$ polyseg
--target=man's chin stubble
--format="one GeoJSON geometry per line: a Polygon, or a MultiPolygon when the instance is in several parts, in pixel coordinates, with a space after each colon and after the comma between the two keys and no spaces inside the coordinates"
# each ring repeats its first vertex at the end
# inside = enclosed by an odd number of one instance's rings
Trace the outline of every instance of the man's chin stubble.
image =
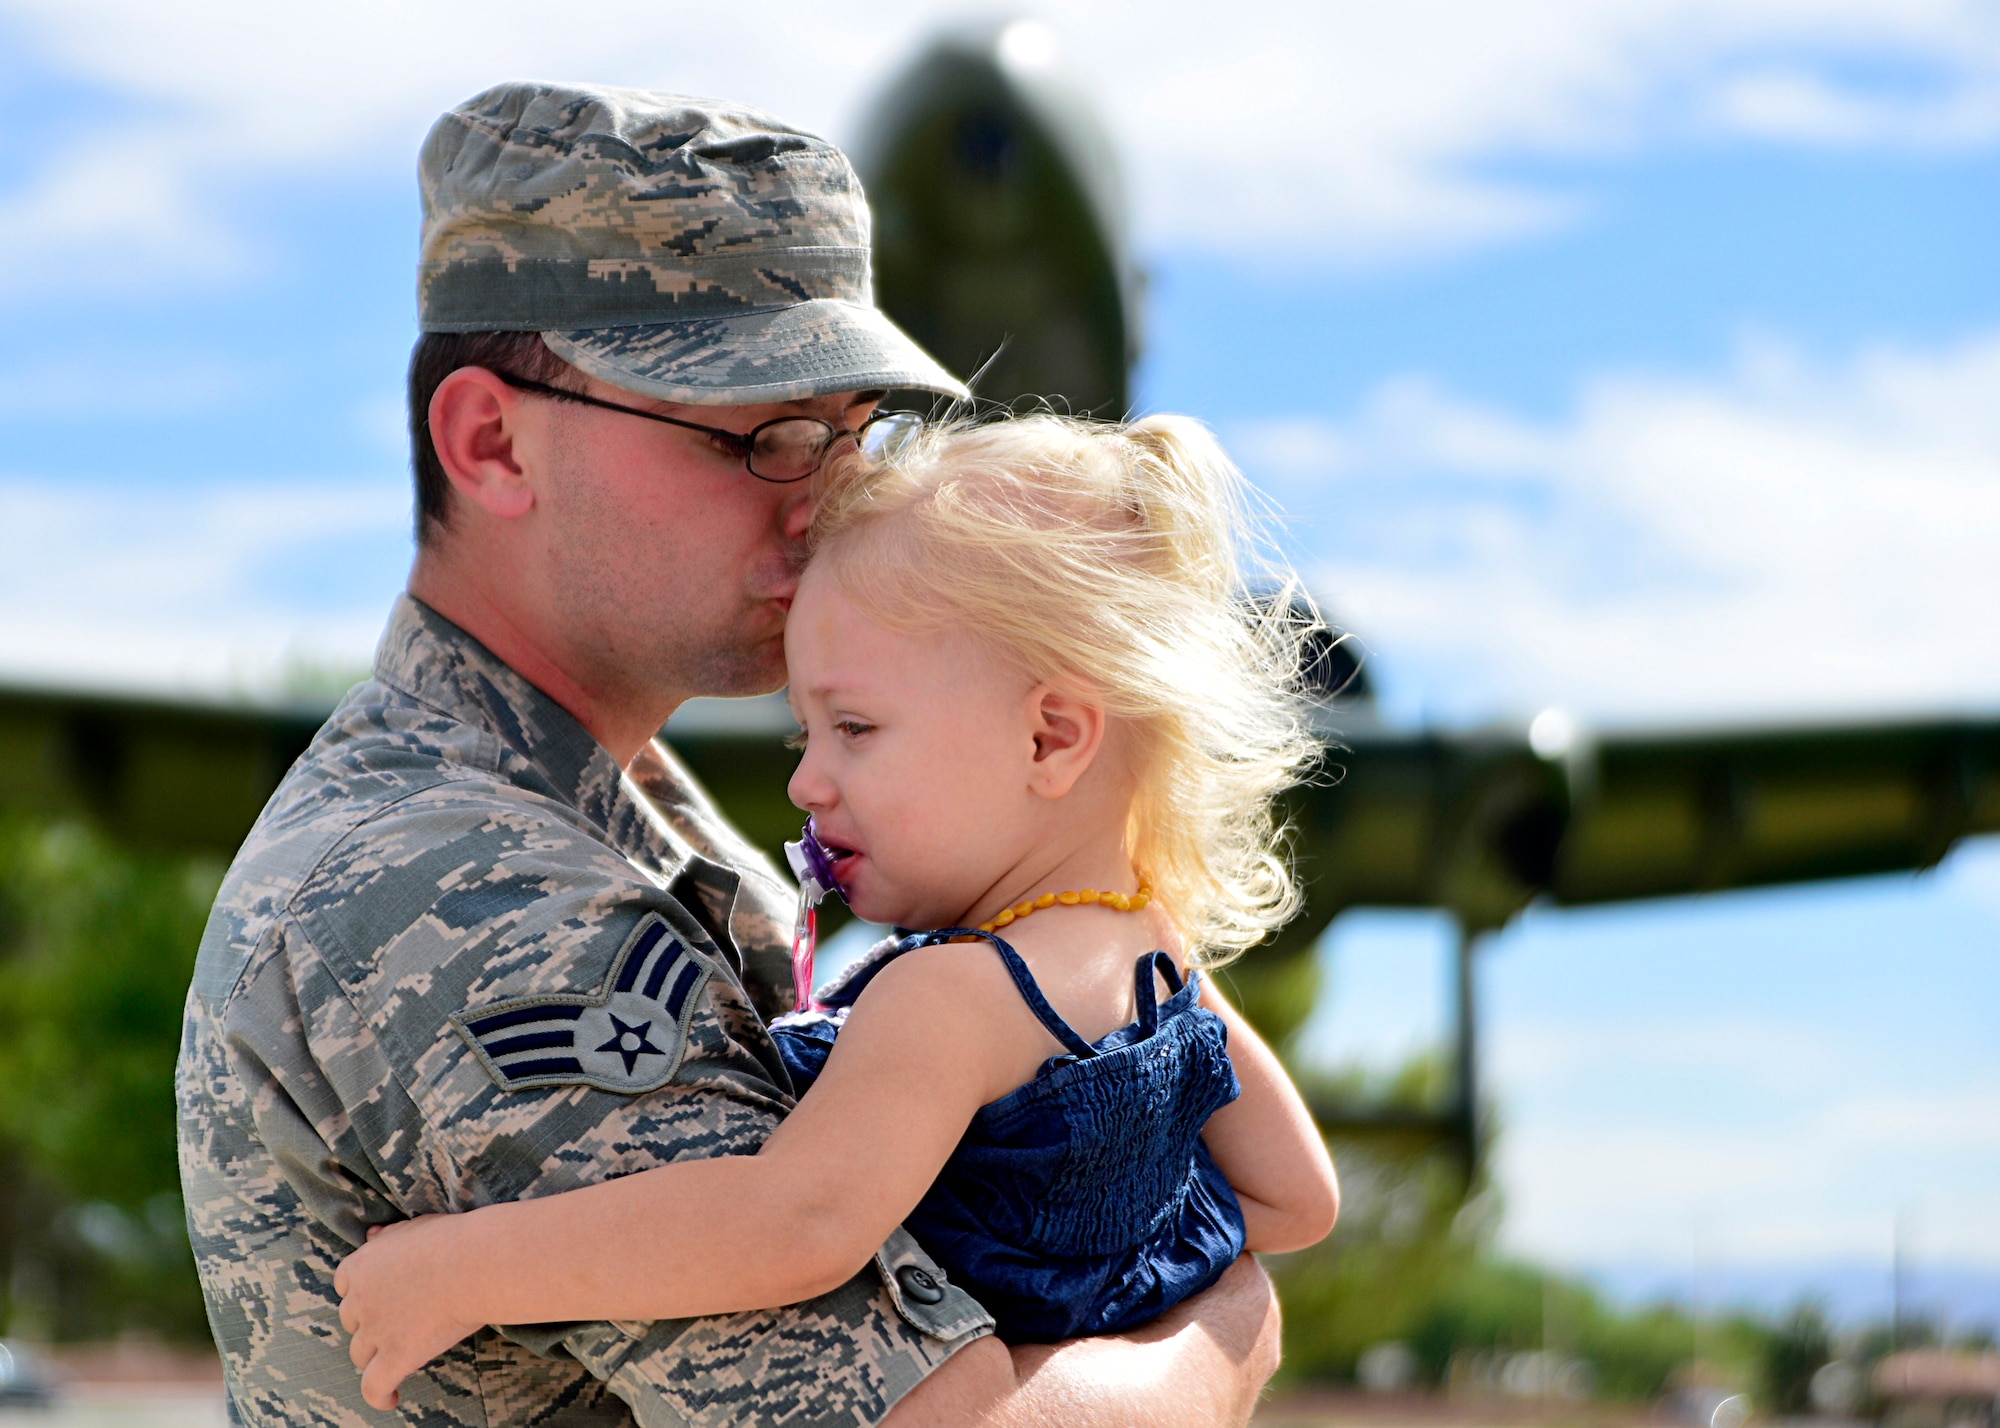
{"type": "Polygon", "coordinates": [[[783,687],[786,675],[781,637],[775,637],[752,646],[709,650],[699,659],[683,662],[680,667],[692,697],[741,698],[772,693],[783,687]]]}

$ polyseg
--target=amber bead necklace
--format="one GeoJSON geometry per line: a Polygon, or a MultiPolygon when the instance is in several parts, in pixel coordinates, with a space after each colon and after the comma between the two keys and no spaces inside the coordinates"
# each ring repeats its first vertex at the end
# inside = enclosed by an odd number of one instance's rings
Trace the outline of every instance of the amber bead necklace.
{"type": "Polygon", "coordinates": [[[978,931],[991,933],[1042,910],[1055,906],[1098,905],[1120,912],[1139,911],[1148,905],[1152,896],[1152,887],[1143,882],[1137,892],[1131,895],[1088,889],[1043,894],[1034,899],[1024,901],[1001,911],[991,920],[978,925],[978,931]]]}

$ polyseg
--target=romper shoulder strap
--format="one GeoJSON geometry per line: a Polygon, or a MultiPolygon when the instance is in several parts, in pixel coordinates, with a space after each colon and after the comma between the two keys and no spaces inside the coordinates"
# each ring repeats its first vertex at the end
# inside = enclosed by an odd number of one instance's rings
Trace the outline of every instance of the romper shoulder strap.
{"type": "MultiPolygon", "coordinates": [[[[1150,1038],[1156,1033],[1159,1023],[1159,1006],[1155,985],[1155,973],[1168,984],[1170,998],[1182,991],[1185,985],[1173,958],[1162,949],[1140,956],[1135,966],[1135,1012],[1142,1039],[1150,1038]]],[[[1189,981],[1198,980],[1199,972],[1190,972],[1189,981]]]]}
{"type": "Polygon", "coordinates": [[[1027,1006],[1048,1031],[1072,1054],[1084,1059],[1098,1056],[1097,1050],[1077,1033],[1049,1004],[1024,961],[1010,945],[996,934],[970,928],[954,928],[922,934],[921,939],[908,939],[908,945],[933,945],[968,936],[989,942],[999,955],[1027,1006]]]}

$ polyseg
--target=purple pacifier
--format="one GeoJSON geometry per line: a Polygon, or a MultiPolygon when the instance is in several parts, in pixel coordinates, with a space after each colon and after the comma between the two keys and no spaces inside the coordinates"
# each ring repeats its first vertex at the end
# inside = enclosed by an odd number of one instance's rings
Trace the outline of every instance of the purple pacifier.
{"type": "Polygon", "coordinates": [[[796,1004],[795,1010],[802,1011],[810,1007],[817,936],[817,906],[828,894],[841,892],[833,870],[833,859],[819,839],[813,819],[809,816],[799,841],[783,844],[787,860],[800,886],[800,904],[794,931],[792,954],[796,1004]]]}

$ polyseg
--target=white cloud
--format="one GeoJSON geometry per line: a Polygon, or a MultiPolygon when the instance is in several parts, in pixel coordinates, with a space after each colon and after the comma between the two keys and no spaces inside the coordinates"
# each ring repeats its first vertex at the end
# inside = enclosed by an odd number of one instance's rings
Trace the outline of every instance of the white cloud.
{"type": "Polygon", "coordinates": [[[350,417],[352,427],[385,455],[398,459],[398,464],[408,459],[410,439],[405,393],[397,390],[383,390],[357,403],[350,417]]]}
{"type": "Polygon", "coordinates": [[[1887,1155],[1933,1152],[2000,1156],[2000,1089],[1917,1095],[1869,1094],[1830,1108],[1820,1124],[1828,1138],[1856,1151],[1873,1150],[1887,1155]]]}
{"type": "Polygon", "coordinates": [[[1989,658],[2000,616],[2000,334],[1945,350],[1867,352],[1843,364],[1818,368],[1771,342],[1748,344],[1735,371],[1712,381],[1607,375],[1585,382],[1567,419],[1541,422],[1457,398],[1418,380],[1388,383],[1350,420],[1323,424],[1324,461],[1307,422],[1247,429],[1234,444],[1250,467],[1300,519],[1299,543],[1321,561],[1316,583],[1396,669],[1450,668],[1457,714],[1526,711],[1553,702],[1613,721],[1988,706],[2000,701],[2000,663],[1989,658]]]}
{"type": "Polygon", "coordinates": [[[1864,1257],[1883,1242],[1887,1224],[1898,1211],[1920,1208],[1928,1239],[1949,1250],[1953,1262],[2000,1262],[2000,1226],[1994,1225],[1989,1196],[1979,1191],[2000,1169],[1992,1139],[1951,1157],[1960,1164],[1945,1170],[1936,1152],[1908,1150],[1893,1140],[1856,1145],[1851,1137],[1827,1134],[1820,1125],[1761,1125],[1739,1131],[1661,1127],[1635,1118],[1591,1125],[1545,1120],[1522,1125],[1500,1148],[1497,1172],[1508,1189],[1507,1241],[1521,1249],[1575,1264],[1660,1259],[1663,1249],[1702,1234],[1716,1260],[1772,1261],[1864,1257]]]}
{"type": "Polygon", "coordinates": [[[1615,1013],[1589,1021],[1503,1028],[1491,1063],[1503,1121],[1496,1169],[1509,1197],[1508,1239],[1518,1246],[1576,1264],[1654,1258],[1700,1225],[1726,1257],[1765,1261],[1869,1255],[1892,1214],[1920,1207],[1931,1238],[1957,1261],[2000,1262],[2000,1240],[1982,1190],[2000,1173],[2000,1083],[1933,1082],[1883,1090],[1877,1082],[1885,1067],[1825,1030],[1765,1013],[1648,1021],[1615,1013]]]}
{"type": "Polygon", "coordinates": [[[1558,1090],[1617,1066],[1621,1075],[1642,1077],[1695,1072],[1706,1078],[1725,1078],[1738,1087],[1781,1096],[1814,1087],[1843,1063],[1842,1051],[1831,1037],[1805,1027],[1787,1026],[1751,1015],[1719,1015],[1663,1021],[1624,1019],[1608,1024],[1514,1025],[1496,1040],[1492,1063],[1495,1076],[1512,1089],[1534,1093],[1558,1090]]]}
{"type": "MultiPolygon", "coordinates": [[[[1236,5],[1225,23],[1197,0],[1046,7],[1076,71],[1099,101],[1131,169],[1144,240],[1366,261],[1455,247],[1559,223],[1571,208],[1561,194],[1479,172],[1488,160],[1631,145],[1660,135],[1723,132],[1820,143],[1966,144],[2000,134],[2000,19],[1978,0],[1548,0],[1500,6],[1469,0],[1236,5]],[[1917,86],[1872,87],[1841,72],[1843,62],[1900,63],[1929,73],[1917,86]]],[[[585,22],[524,0],[279,7],[247,0],[195,0],[168,8],[135,0],[3,0],[0,11],[45,66],[130,100],[139,114],[72,126],[0,212],[0,272],[58,259],[102,282],[147,266],[169,273],[228,270],[244,240],[221,230],[218,212],[246,185],[282,171],[407,173],[423,128],[440,108],[505,76],[568,76],[731,95],[849,140],[870,95],[939,23],[992,12],[971,0],[862,0],[838,10],[784,0],[705,9],[602,0],[585,22]]]]}
{"type": "Polygon", "coordinates": [[[1991,1187],[2000,1181],[2000,1078],[1988,1049],[1992,979],[1984,974],[2000,905],[1984,902],[2000,840],[1966,844],[1934,875],[1842,891],[1843,912],[1794,896],[1759,893],[1527,919],[1495,946],[1483,981],[1489,993],[1487,1084],[1500,1119],[1496,1172],[1508,1198],[1507,1240],[1519,1250],[1573,1264],[1687,1264],[1691,1236],[1700,1236],[1708,1263],[1876,1260],[1897,1216],[1917,1218],[1929,1262],[2000,1265],[2000,1234],[1991,1217],[1991,1187]]]}
{"type": "Polygon", "coordinates": [[[11,363],[0,369],[0,419],[21,414],[77,416],[83,418],[113,413],[123,417],[177,414],[218,409],[246,392],[253,385],[250,372],[236,364],[201,358],[186,357],[149,367],[141,381],[128,380],[129,362],[107,371],[107,366],[67,358],[11,363]]]}
{"type": "Polygon", "coordinates": [[[70,291],[131,293],[158,284],[208,280],[242,271],[250,259],[249,248],[200,190],[203,175],[180,144],[151,134],[129,144],[89,135],[48,157],[20,188],[0,195],[0,294],[50,297],[59,278],[70,291]]]}
{"type": "Polygon", "coordinates": [[[376,479],[310,485],[200,488],[169,494],[105,487],[86,489],[18,478],[0,482],[0,665],[8,682],[198,695],[274,696],[303,674],[365,667],[408,558],[408,487],[376,479]]]}
{"type": "Polygon", "coordinates": [[[1829,145],[1884,144],[1937,147],[1984,140],[2000,128],[2000,93],[1969,87],[1919,101],[1844,91],[1823,76],[1793,68],[1767,70],[1733,77],[1716,87],[1710,111],[1724,128],[1781,140],[1796,140],[1829,145]]]}

